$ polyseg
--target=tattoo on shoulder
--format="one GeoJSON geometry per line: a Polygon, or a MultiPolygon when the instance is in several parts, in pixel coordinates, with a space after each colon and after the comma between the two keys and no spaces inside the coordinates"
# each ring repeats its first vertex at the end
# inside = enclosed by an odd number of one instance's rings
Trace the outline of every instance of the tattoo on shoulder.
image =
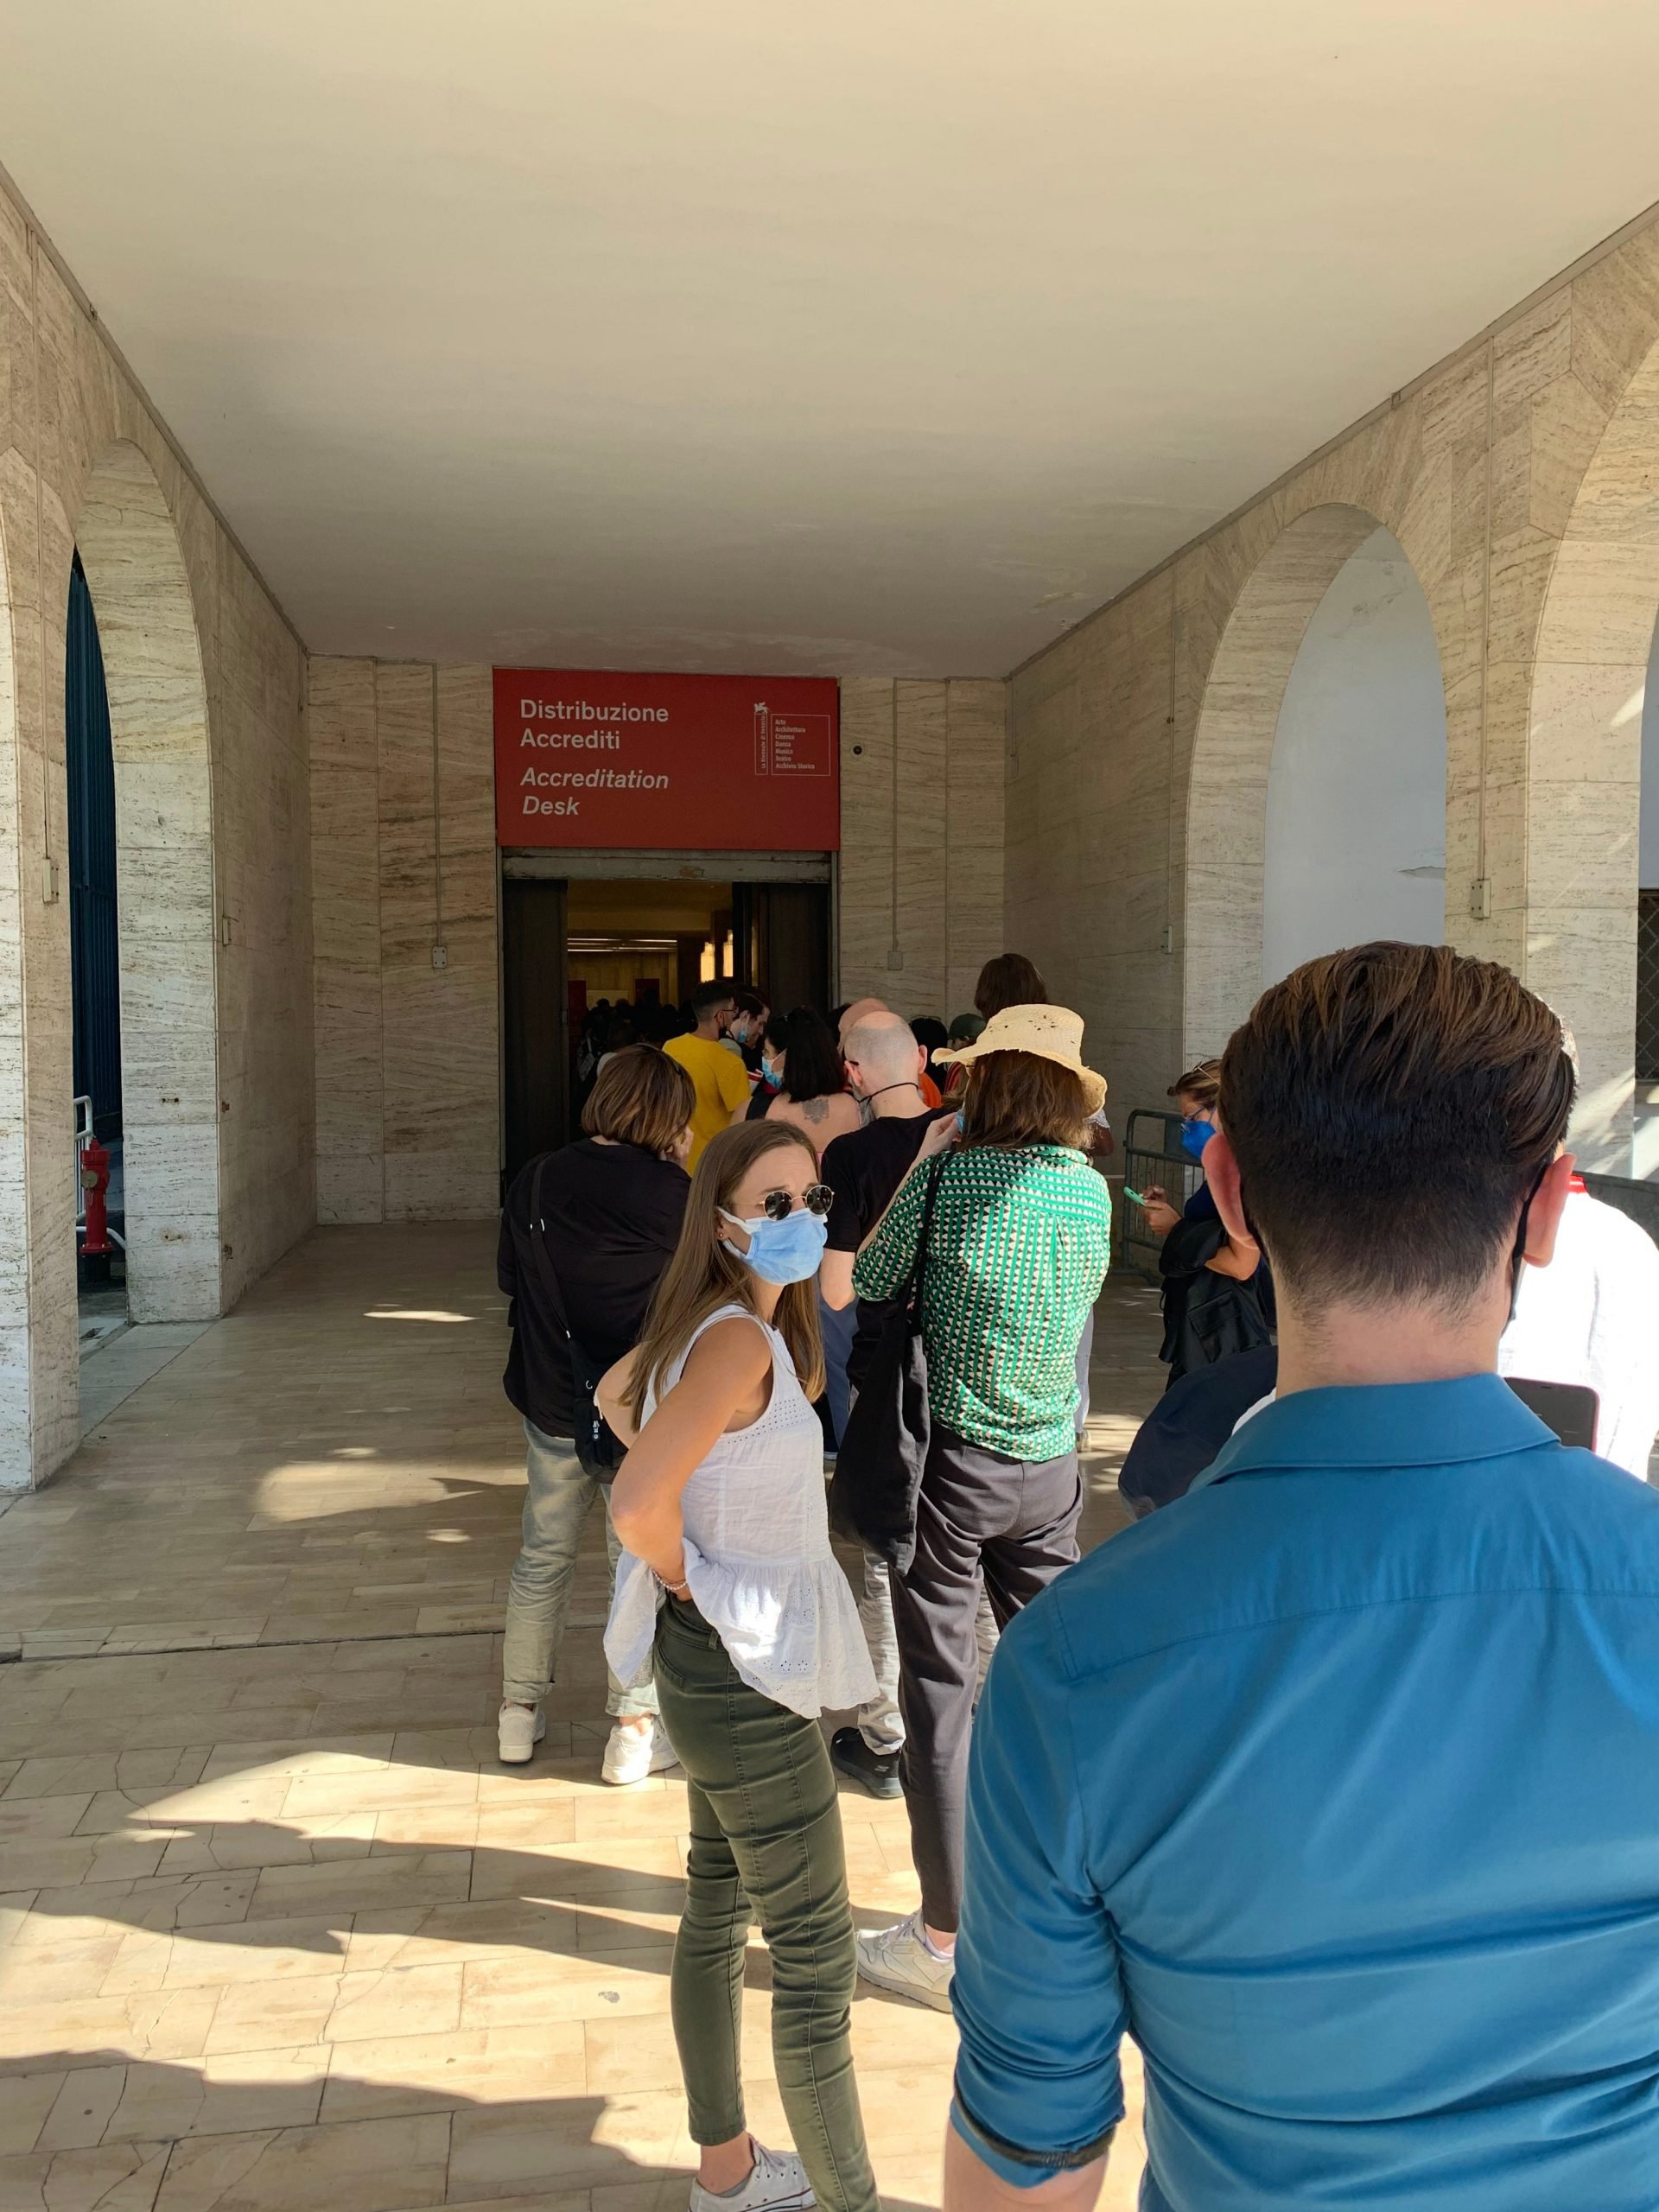
{"type": "Polygon", "coordinates": [[[803,1103],[803,1109],[809,1121],[815,1122],[821,1122],[828,1116],[829,1101],[823,1097],[816,1097],[803,1103]]]}

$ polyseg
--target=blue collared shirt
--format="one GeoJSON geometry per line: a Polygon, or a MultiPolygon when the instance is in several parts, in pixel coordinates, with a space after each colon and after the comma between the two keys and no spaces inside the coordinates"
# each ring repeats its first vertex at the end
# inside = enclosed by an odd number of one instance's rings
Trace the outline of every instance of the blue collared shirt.
{"type": "Polygon", "coordinates": [[[962,2036],[955,2125],[999,2172],[1026,2183],[1098,2154],[1122,2109],[1117,2047],[1130,2032],[1146,2059],[1147,2212],[1283,2212],[1283,2208],[1408,2206],[1419,2212],[1644,2212],[1659,2202],[1659,1496],[1588,1453],[1564,1449],[1497,1377],[1292,1395],[1259,1413],[1187,1496],[1123,1533],[1066,1574],[1010,1627],[976,1723],[955,2004],[962,2036]]]}

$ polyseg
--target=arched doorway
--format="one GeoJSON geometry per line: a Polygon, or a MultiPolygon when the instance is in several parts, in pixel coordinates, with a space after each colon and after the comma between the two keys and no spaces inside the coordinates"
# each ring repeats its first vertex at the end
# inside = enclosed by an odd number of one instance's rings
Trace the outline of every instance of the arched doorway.
{"type": "Polygon", "coordinates": [[[1445,921],[1446,724],[1444,686],[1430,609],[1408,556],[1392,533],[1379,526],[1344,561],[1313,614],[1292,667],[1278,715],[1268,783],[1262,904],[1262,984],[1274,982],[1302,962],[1341,946],[1380,938],[1438,944],[1445,921]]]}
{"type": "Polygon", "coordinates": [[[219,1024],[216,989],[217,923],[207,702],[193,601],[175,525],[154,472],[137,447],[122,441],[107,448],[92,471],[73,524],[102,649],[114,760],[119,934],[121,1082],[128,1299],[135,1322],[213,1319],[220,1309],[219,1024]]]}
{"type": "MultiPolygon", "coordinates": [[[[1440,837],[1445,820],[1445,709],[1439,657],[1426,602],[1404,554],[1372,512],[1335,501],[1311,507],[1284,527],[1255,564],[1235,601],[1208,672],[1197,725],[1187,804],[1183,1046],[1189,1060],[1218,1051],[1258,995],[1263,981],[1269,864],[1269,796],[1282,714],[1299,659],[1318,616],[1322,623],[1281,763],[1274,817],[1274,965],[1315,926],[1336,893],[1325,885],[1318,900],[1299,895],[1313,866],[1300,837],[1302,820],[1334,804],[1332,792],[1300,778],[1314,753],[1320,713],[1351,689],[1357,670],[1403,664],[1414,671],[1408,688],[1421,720],[1438,690],[1438,715],[1415,751],[1431,753],[1430,734],[1440,744],[1440,837]],[[1360,568],[1347,567],[1366,548],[1360,568]]],[[[1440,866],[1426,830],[1421,844],[1389,838],[1373,879],[1440,866]]],[[[1402,905],[1414,916],[1444,906],[1443,885],[1429,873],[1400,876],[1402,905]]],[[[1376,745],[1376,723],[1363,710],[1345,707],[1344,756],[1376,745]]],[[[1350,925],[1337,938],[1348,943],[1364,933],[1350,925]]]]}
{"type": "Polygon", "coordinates": [[[1634,1067],[1635,1083],[1631,1173],[1643,1179],[1659,1180],[1659,624],[1656,620],[1646,674],[1641,728],[1634,1067]]]}
{"type": "Polygon", "coordinates": [[[1524,977],[1573,1027],[1582,1082],[1572,1141],[1586,1167],[1630,1173],[1637,978],[1637,950],[1644,709],[1659,599],[1659,346],[1637,367],[1605,426],[1579,486],[1545,592],[1531,681],[1526,772],[1527,931],[1524,977]]]}

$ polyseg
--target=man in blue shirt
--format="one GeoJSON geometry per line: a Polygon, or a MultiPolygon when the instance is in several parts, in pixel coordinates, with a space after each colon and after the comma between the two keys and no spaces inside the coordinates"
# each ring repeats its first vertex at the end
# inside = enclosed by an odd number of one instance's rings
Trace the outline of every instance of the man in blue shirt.
{"type": "Polygon", "coordinates": [[[1095,2201],[1122,2102],[1117,2047],[1131,2033],[1146,2059],[1147,2212],[1405,2206],[1421,2212],[1630,2212],[1659,2204],[1659,1497],[1588,1453],[1565,1449],[1493,1372],[1521,1260],[1546,1264],[1573,1171],[1564,1139],[1573,1087],[1556,1019],[1505,971],[1437,948],[1373,944],[1310,963],[1265,994],[1224,1058],[1223,1128],[1205,1163],[1229,1231],[1258,1235],[1280,1287],[1278,1397],[1243,1427],[1188,1495],[1095,1552],[1010,1625],[976,1721],[955,2004],[963,2037],[946,2169],[946,2212],[1009,2203],[1079,2212],[1095,2201]]]}

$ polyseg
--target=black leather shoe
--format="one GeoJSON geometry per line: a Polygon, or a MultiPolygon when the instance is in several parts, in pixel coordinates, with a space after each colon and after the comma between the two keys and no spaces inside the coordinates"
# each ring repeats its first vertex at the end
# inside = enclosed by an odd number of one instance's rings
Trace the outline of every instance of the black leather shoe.
{"type": "Polygon", "coordinates": [[[871,1750],[856,1725],[838,1729],[830,1738],[830,1752],[833,1767],[839,1772],[859,1783],[874,1797],[887,1801],[903,1796],[899,1773],[900,1759],[899,1753],[880,1754],[871,1750]]]}

